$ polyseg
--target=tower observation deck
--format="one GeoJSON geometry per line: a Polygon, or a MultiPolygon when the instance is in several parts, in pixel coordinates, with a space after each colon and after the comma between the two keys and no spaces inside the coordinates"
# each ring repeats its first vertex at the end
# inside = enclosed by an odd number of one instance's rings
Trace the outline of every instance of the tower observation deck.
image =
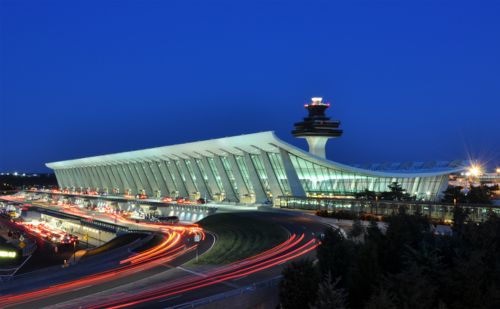
{"type": "Polygon", "coordinates": [[[328,139],[341,136],[343,132],[339,127],[340,123],[339,121],[333,121],[325,115],[325,111],[330,107],[330,103],[323,103],[321,97],[315,97],[311,99],[312,102],[304,105],[308,112],[308,116],[303,119],[303,121],[294,124],[295,128],[292,133],[295,137],[304,138],[307,140],[309,147],[309,152],[321,158],[326,158],[325,149],[326,143],[328,139]]]}

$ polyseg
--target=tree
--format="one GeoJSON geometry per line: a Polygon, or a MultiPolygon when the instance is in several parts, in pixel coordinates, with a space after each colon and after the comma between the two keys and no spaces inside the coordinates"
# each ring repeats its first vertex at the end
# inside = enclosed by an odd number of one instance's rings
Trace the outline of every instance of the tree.
{"type": "Polygon", "coordinates": [[[339,229],[327,228],[324,233],[325,235],[320,246],[317,248],[317,257],[319,262],[320,272],[323,274],[331,274],[333,278],[341,277],[340,286],[345,287],[345,280],[348,276],[348,274],[353,257],[355,244],[351,241],[345,238],[339,229]]]}
{"type": "Polygon", "coordinates": [[[367,303],[364,308],[367,309],[396,309],[398,308],[395,303],[395,298],[394,294],[383,286],[379,286],[379,287],[372,295],[367,303]]]}
{"type": "Polygon", "coordinates": [[[443,197],[442,201],[446,203],[461,203],[465,202],[465,195],[462,191],[464,187],[458,186],[448,186],[448,187],[443,193],[443,197]]]}
{"type": "Polygon", "coordinates": [[[375,242],[366,242],[357,246],[356,249],[348,279],[348,292],[349,290],[348,301],[353,308],[361,308],[366,302],[370,294],[372,294],[374,286],[374,282],[377,282],[381,276],[381,272],[378,255],[379,255],[379,248],[375,242]]]}
{"type": "Polygon", "coordinates": [[[279,295],[282,308],[287,309],[301,309],[306,308],[313,303],[316,297],[316,294],[319,281],[319,276],[311,260],[301,260],[292,263],[285,268],[282,273],[283,277],[282,281],[280,282],[279,295]]]}
{"type": "Polygon", "coordinates": [[[372,219],[369,222],[366,232],[365,240],[373,242],[377,244],[378,245],[380,245],[383,240],[384,235],[382,233],[376,221],[372,219]]]}
{"type": "Polygon", "coordinates": [[[389,282],[390,290],[394,292],[396,296],[398,308],[407,308],[422,309],[435,308],[438,300],[437,293],[438,287],[425,273],[426,269],[424,267],[412,262],[400,273],[389,276],[387,281],[389,282]]]}
{"type": "MultiPolygon", "coordinates": [[[[308,292],[317,297],[308,303],[303,301],[293,309],[307,304],[312,308],[342,308],[348,303],[351,308],[381,309],[410,308],[431,308],[448,309],[471,308],[500,308],[500,238],[500,217],[492,212],[486,221],[481,223],[467,222],[468,213],[461,207],[454,207],[454,223],[452,235],[434,235],[431,230],[431,225],[426,217],[419,215],[410,215],[402,211],[387,218],[387,230],[382,232],[375,221],[371,221],[367,228],[363,242],[355,242],[344,237],[338,230],[331,229],[325,230],[325,237],[317,250],[319,268],[323,274],[330,274],[319,285],[317,295],[314,291],[308,292]]],[[[298,287],[294,289],[303,292],[304,288],[298,287]]],[[[290,303],[300,303],[293,298],[290,303]]]]}
{"type": "Polygon", "coordinates": [[[470,186],[470,190],[467,194],[465,198],[467,203],[476,204],[491,204],[491,198],[493,194],[492,190],[494,190],[498,188],[496,187],[490,188],[490,187],[483,184],[482,185],[476,186],[470,186]]]}
{"type": "Polygon", "coordinates": [[[340,280],[340,277],[333,281],[331,274],[328,274],[321,282],[318,287],[318,291],[317,295],[316,300],[313,305],[310,306],[311,309],[346,309],[346,298],[347,294],[344,289],[336,287],[340,280]]]}
{"type": "Polygon", "coordinates": [[[360,220],[358,219],[357,219],[353,221],[352,228],[348,235],[350,239],[355,239],[362,235],[364,235],[365,231],[365,229],[360,220]]]}
{"type": "Polygon", "coordinates": [[[453,223],[452,227],[454,232],[456,236],[459,236],[463,234],[466,222],[469,215],[469,211],[459,206],[455,206],[453,209],[453,223]]]}
{"type": "Polygon", "coordinates": [[[388,187],[390,191],[382,192],[381,194],[381,198],[385,200],[393,200],[398,201],[409,200],[411,199],[408,193],[405,192],[407,191],[400,186],[397,182],[392,182],[388,187]]]}
{"type": "Polygon", "coordinates": [[[401,253],[405,251],[408,247],[416,249],[420,247],[422,242],[429,241],[432,239],[431,226],[427,218],[420,215],[409,215],[403,212],[398,213],[398,214],[390,216],[387,220],[387,229],[385,234],[384,249],[381,249],[381,257],[380,259],[383,264],[382,268],[387,271],[393,273],[401,271],[403,265],[402,264],[401,253]]]}
{"type": "Polygon", "coordinates": [[[355,193],[355,197],[359,199],[374,200],[376,199],[376,193],[367,189],[366,189],[363,191],[355,193]]]}

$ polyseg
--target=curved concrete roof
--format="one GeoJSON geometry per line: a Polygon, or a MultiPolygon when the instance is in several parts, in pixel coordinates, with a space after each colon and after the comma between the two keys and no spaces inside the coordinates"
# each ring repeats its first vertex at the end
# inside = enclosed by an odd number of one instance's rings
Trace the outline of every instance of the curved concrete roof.
{"type": "Polygon", "coordinates": [[[466,166],[459,166],[446,168],[418,170],[418,169],[395,171],[386,171],[366,169],[347,165],[321,158],[283,141],[278,138],[273,131],[267,131],[256,133],[227,137],[153,148],[110,154],[56,162],[46,164],[47,167],[54,169],[59,169],[97,165],[114,164],[147,160],[172,159],[233,154],[241,155],[245,152],[258,154],[262,150],[268,152],[277,152],[282,148],[295,155],[325,167],[344,171],[357,173],[368,176],[389,177],[427,177],[441,175],[463,171],[466,166]]]}

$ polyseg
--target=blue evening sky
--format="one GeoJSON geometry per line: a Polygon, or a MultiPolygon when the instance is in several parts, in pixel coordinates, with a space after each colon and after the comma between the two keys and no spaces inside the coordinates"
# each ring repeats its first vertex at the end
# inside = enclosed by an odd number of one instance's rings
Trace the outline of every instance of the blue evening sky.
{"type": "Polygon", "coordinates": [[[344,135],[328,144],[328,154],[331,159],[345,163],[426,160],[478,159],[493,166],[500,164],[500,1],[385,0],[315,1],[147,1],[44,1],[0,0],[0,171],[46,172],[45,162],[270,130],[274,130],[284,140],[306,148],[305,141],[292,138],[289,130],[306,114],[303,105],[313,96],[322,96],[332,104],[328,114],[341,121],[344,135]]]}

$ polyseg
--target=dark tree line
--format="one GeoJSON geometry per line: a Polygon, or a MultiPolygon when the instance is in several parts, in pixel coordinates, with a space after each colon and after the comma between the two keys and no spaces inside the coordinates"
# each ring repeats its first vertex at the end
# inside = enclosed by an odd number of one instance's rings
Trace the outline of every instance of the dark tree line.
{"type": "MultiPolygon", "coordinates": [[[[442,201],[447,203],[464,204],[462,203],[471,204],[490,204],[494,191],[498,190],[498,185],[492,186],[482,184],[477,186],[471,185],[467,193],[464,191],[464,187],[458,186],[449,186],[443,193],[443,197],[442,201]]],[[[411,201],[417,198],[408,194],[397,182],[393,182],[388,186],[389,190],[385,192],[378,193],[367,189],[361,192],[355,193],[355,197],[359,199],[372,200],[380,199],[380,200],[403,201],[411,201]]]]}
{"type": "Polygon", "coordinates": [[[500,308],[500,218],[492,214],[486,222],[479,224],[467,222],[467,212],[457,206],[454,216],[453,234],[449,236],[434,235],[430,222],[422,215],[408,215],[403,212],[389,217],[386,231],[382,233],[376,222],[372,222],[365,228],[359,224],[346,239],[338,230],[328,229],[317,251],[317,264],[307,260],[293,263],[283,272],[284,278],[280,287],[281,308],[361,308],[380,309],[403,308],[450,308],[500,308]]]}
{"type": "Polygon", "coordinates": [[[375,200],[378,198],[382,200],[403,201],[408,201],[415,200],[415,196],[412,196],[406,192],[406,190],[402,188],[402,186],[396,182],[394,182],[388,185],[389,191],[382,192],[378,193],[365,189],[364,191],[356,193],[355,196],[356,198],[370,200],[375,200]]]}
{"type": "Polygon", "coordinates": [[[478,186],[470,186],[469,190],[466,195],[463,187],[459,186],[450,186],[444,191],[443,202],[449,203],[474,204],[491,204],[491,200],[493,195],[494,195],[494,191],[498,190],[498,185],[492,186],[488,186],[483,184],[478,186]]]}
{"type": "Polygon", "coordinates": [[[29,188],[33,186],[42,187],[42,186],[49,187],[57,187],[57,180],[54,174],[39,174],[36,176],[31,175],[25,177],[19,176],[15,176],[11,174],[9,175],[0,175],[0,187],[3,190],[11,190],[18,189],[29,188]]]}

